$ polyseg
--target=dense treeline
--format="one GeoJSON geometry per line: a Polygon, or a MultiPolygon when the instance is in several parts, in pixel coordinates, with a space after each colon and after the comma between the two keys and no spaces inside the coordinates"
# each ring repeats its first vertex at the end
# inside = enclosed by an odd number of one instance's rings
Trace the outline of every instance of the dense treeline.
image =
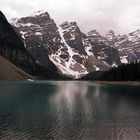
{"type": "Polygon", "coordinates": [[[140,81],[140,61],[138,61],[128,64],[123,64],[116,68],[113,68],[105,73],[104,74],[101,79],[101,80],[114,81],[140,81]]]}

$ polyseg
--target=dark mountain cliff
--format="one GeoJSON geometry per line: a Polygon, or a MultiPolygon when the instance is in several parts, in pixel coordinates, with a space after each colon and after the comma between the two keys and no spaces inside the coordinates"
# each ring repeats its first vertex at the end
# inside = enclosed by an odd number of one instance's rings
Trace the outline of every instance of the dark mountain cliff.
{"type": "Polygon", "coordinates": [[[1,55],[11,62],[13,63],[20,68],[29,73],[33,73],[35,66],[35,60],[27,51],[24,47],[24,45],[21,39],[14,30],[13,28],[8,22],[6,18],[2,12],[0,10],[0,55],[1,55]]]}

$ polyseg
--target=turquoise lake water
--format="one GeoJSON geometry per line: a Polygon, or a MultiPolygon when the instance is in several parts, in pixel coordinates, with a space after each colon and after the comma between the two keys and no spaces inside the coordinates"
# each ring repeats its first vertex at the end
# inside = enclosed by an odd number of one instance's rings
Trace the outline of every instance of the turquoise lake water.
{"type": "Polygon", "coordinates": [[[90,82],[62,81],[40,81],[36,82],[0,82],[0,140],[140,140],[140,86],[120,85],[102,84],[90,82]]]}

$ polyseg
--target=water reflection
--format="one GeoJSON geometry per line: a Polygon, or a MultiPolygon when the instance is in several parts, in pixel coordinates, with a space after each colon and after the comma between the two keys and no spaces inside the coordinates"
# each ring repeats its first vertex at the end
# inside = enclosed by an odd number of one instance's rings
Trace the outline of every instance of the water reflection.
{"type": "MultiPolygon", "coordinates": [[[[57,88],[56,93],[50,97],[49,102],[50,106],[54,109],[55,114],[58,118],[57,122],[59,122],[58,126],[65,126],[63,132],[67,129],[70,133],[65,133],[66,135],[63,137],[71,137],[72,139],[71,133],[74,130],[74,126],[76,126],[77,132],[74,136],[75,136],[79,139],[92,139],[94,138],[98,140],[106,139],[110,139],[114,140],[118,139],[127,140],[129,139],[136,140],[140,138],[139,125],[139,117],[140,113],[139,109],[140,105],[138,102],[140,98],[139,93],[139,89],[130,87],[121,86],[115,87],[117,86],[113,86],[94,84],[94,86],[90,86],[89,84],[81,83],[76,83],[65,83],[57,88]],[[68,126],[72,123],[72,127],[68,126]]],[[[60,133],[59,129],[57,133],[60,133]]]]}
{"type": "Polygon", "coordinates": [[[5,140],[12,140],[10,139],[18,140],[22,139],[39,140],[48,140],[52,139],[61,140],[94,140],[140,140],[140,101],[139,87],[123,86],[118,86],[103,84],[98,84],[86,82],[57,82],[37,82],[29,83],[31,82],[15,83],[0,83],[0,139],[5,140]]]}

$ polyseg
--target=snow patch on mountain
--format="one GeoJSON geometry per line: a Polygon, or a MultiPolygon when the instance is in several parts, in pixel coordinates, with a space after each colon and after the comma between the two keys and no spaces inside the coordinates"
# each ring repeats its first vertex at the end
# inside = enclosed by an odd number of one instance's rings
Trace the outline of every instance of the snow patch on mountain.
{"type": "Polygon", "coordinates": [[[121,59],[121,63],[127,64],[128,62],[127,57],[129,56],[122,56],[121,59]]]}
{"type": "Polygon", "coordinates": [[[114,67],[118,67],[118,66],[114,61],[113,64],[110,66],[114,67]]]}
{"type": "Polygon", "coordinates": [[[75,61],[73,58],[74,55],[79,55],[78,53],[74,52],[74,51],[67,43],[64,38],[64,33],[65,29],[64,31],[60,25],[58,28],[58,29],[60,36],[62,40],[62,44],[63,42],[64,44],[68,50],[69,56],[69,57],[68,61],[66,61],[61,58],[60,57],[60,56],[62,52],[60,51],[58,51],[58,53],[53,54],[49,56],[51,61],[58,67],[63,74],[71,76],[75,78],[76,79],[81,77],[81,75],[85,75],[89,73],[87,71],[85,67],[85,66],[75,61]]]}

